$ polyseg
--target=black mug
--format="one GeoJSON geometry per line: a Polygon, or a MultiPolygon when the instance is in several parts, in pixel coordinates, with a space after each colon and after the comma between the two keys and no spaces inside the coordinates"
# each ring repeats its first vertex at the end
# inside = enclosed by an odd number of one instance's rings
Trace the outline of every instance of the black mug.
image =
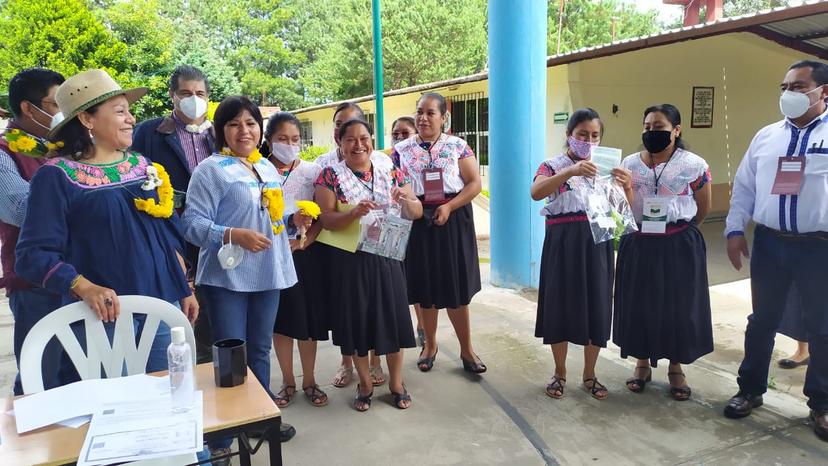
{"type": "Polygon", "coordinates": [[[225,339],[216,342],[212,347],[213,362],[215,382],[218,387],[233,387],[244,383],[247,373],[246,341],[239,339],[225,339]]]}

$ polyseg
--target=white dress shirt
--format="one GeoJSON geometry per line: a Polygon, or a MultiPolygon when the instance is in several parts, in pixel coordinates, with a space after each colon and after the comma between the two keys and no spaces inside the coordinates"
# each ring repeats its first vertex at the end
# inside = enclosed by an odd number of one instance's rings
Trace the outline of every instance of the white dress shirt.
{"type": "Polygon", "coordinates": [[[803,128],[799,128],[787,119],[767,126],[759,131],[752,141],[737,171],[733,186],[730,209],[727,219],[725,233],[727,237],[742,234],[751,218],[757,223],[776,230],[795,233],[828,232],[828,110],[803,128]],[[805,171],[799,195],[779,195],[771,194],[777,171],[779,158],[787,156],[805,156],[805,171]]]}

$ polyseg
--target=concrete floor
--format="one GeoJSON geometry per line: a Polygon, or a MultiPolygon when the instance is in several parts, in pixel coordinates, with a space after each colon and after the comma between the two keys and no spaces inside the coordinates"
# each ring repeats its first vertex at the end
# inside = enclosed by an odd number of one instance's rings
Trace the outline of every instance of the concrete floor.
{"type": "MultiPolygon", "coordinates": [[[[438,334],[439,354],[433,371],[421,374],[415,366],[418,350],[406,351],[404,378],[415,404],[404,412],[393,408],[387,386],[376,388],[372,410],[359,414],[350,407],[355,385],[338,390],[329,383],[339,364],[339,350],[328,342],[320,344],[317,362],[317,381],[331,398],[327,407],[315,408],[300,396],[283,411],[283,420],[296,426],[299,434],[282,448],[286,465],[458,465],[629,464],[828,465],[828,444],[816,438],[806,420],[808,413],[802,391],[805,368],[788,371],[771,368],[772,389],[765,398],[765,406],[746,419],[734,422],[720,415],[725,401],[736,392],[735,374],[740,360],[745,319],[750,312],[750,286],[744,275],[732,271],[726,261],[720,223],[703,227],[708,245],[716,351],[684,369],[694,393],[689,402],[676,402],[669,398],[665,364],[654,371],[654,380],[641,395],[628,392],[623,383],[631,374],[635,361],[620,359],[617,348],[612,345],[601,353],[597,369],[599,378],[611,391],[606,401],[593,400],[579,385],[582,362],[581,347],[571,347],[566,394],[560,401],[545,396],[544,388],[554,369],[550,350],[533,337],[536,306],[534,292],[505,290],[486,285],[471,305],[475,348],[490,370],[481,377],[466,375],[459,361],[459,349],[448,319],[442,316],[438,334]]],[[[0,303],[0,390],[9,393],[15,363],[11,355],[11,319],[6,302],[0,303]]],[[[793,340],[779,336],[775,358],[789,354],[795,346],[793,340]]],[[[272,385],[277,390],[282,380],[274,357],[272,385]]],[[[255,465],[266,465],[263,454],[254,457],[255,465]]],[[[485,281],[488,277],[488,264],[481,264],[485,281]]],[[[297,377],[301,373],[296,355],[297,377]]]]}

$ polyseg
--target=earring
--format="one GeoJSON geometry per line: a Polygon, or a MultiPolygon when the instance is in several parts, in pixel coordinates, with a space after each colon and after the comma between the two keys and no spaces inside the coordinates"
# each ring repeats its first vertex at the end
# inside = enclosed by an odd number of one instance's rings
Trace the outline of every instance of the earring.
{"type": "Polygon", "coordinates": [[[93,134],[92,135],[92,131],[90,128],[89,133],[89,137],[92,145],[95,145],[95,138],[93,134]]]}

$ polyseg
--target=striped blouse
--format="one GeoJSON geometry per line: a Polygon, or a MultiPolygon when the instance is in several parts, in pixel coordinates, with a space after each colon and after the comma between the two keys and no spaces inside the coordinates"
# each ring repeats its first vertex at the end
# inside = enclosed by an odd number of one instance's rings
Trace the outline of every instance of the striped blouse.
{"type": "MultiPolygon", "coordinates": [[[[288,288],[295,284],[297,280],[288,241],[288,229],[277,235],[273,234],[268,210],[262,205],[261,194],[263,188],[281,188],[280,177],[276,168],[263,158],[253,166],[261,178],[261,183],[246,169],[241,161],[234,157],[214,154],[197,166],[190,181],[183,219],[187,241],[200,247],[199,266],[196,277],[196,284],[215,286],[241,292],[252,292],[288,288]],[[224,231],[229,227],[251,229],[266,235],[273,242],[267,250],[256,253],[245,250],[241,264],[233,270],[222,270],[216,254],[223,244],[224,231]]],[[[284,218],[286,226],[289,219],[284,218]]]]}

